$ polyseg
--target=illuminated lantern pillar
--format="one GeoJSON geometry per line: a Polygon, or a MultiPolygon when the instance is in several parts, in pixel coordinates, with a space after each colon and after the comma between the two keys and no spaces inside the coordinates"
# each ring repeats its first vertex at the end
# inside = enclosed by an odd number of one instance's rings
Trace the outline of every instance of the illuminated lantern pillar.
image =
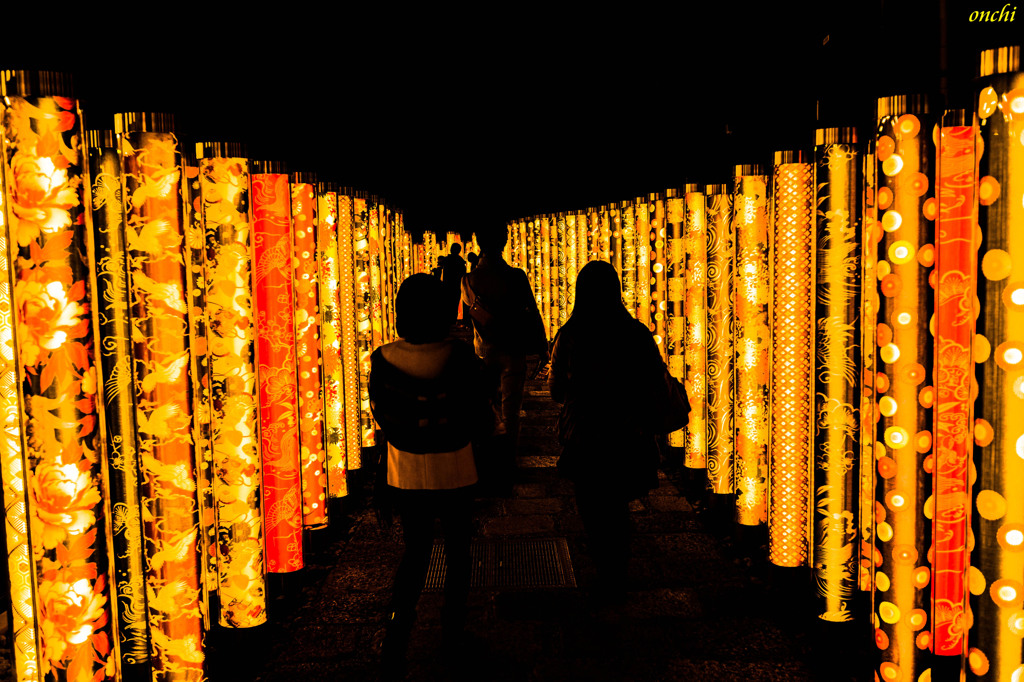
{"type": "Polygon", "coordinates": [[[617,204],[610,204],[608,211],[609,220],[608,225],[609,261],[618,275],[621,283],[623,276],[622,217],[620,214],[620,210],[617,204]]]}
{"type": "Polygon", "coordinates": [[[707,475],[712,496],[731,496],[734,490],[733,479],[735,445],[734,392],[733,295],[734,236],[732,218],[732,197],[726,185],[715,184],[704,187],[707,239],[707,419],[707,475]]]}
{"type": "Polygon", "coordinates": [[[541,266],[541,229],[540,220],[535,217],[528,225],[529,229],[528,236],[529,261],[528,274],[537,304],[539,309],[543,317],[543,300],[541,266]]]}
{"type": "Polygon", "coordinates": [[[814,342],[812,307],[814,248],[813,166],[801,152],[776,152],[772,180],[773,275],[772,322],[771,448],[769,460],[770,492],[768,503],[769,535],[769,559],[777,566],[796,567],[806,565],[809,554],[811,482],[812,418],[812,350],[814,342]]]}
{"type": "Polygon", "coordinates": [[[554,338],[554,325],[551,318],[557,317],[557,310],[552,316],[551,277],[551,269],[550,265],[552,258],[551,248],[550,221],[547,216],[542,216],[540,220],[539,239],[540,237],[539,262],[541,305],[540,311],[549,339],[554,338]]]}
{"type": "Polygon", "coordinates": [[[96,268],[97,294],[96,301],[100,340],[99,366],[100,376],[110,378],[105,382],[103,403],[107,460],[107,477],[112,519],[113,580],[122,667],[129,674],[148,676],[150,644],[146,617],[145,556],[142,538],[142,510],[139,492],[140,465],[136,439],[137,428],[135,394],[132,384],[131,347],[131,327],[126,304],[129,299],[126,239],[119,150],[112,131],[88,131],[88,160],[91,182],[90,195],[96,268]]]}
{"type": "MultiPolygon", "coordinates": [[[[353,191],[345,187],[337,196],[338,213],[337,234],[339,253],[338,263],[340,280],[339,299],[341,327],[341,345],[340,352],[344,389],[344,407],[347,462],[349,470],[361,468],[361,448],[363,444],[361,433],[361,386],[357,314],[356,310],[357,292],[355,274],[355,258],[356,248],[353,191]]],[[[407,251],[410,243],[410,235],[406,234],[407,251]]]]}
{"type": "Polygon", "coordinates": [[[735,396],[734,400],[735,442],[734,483],[737,493],[737,522],[743,525],[758,525],[766,521],[769,432],[769,384],[771,337],[769,323],[769,269],[770,237],[767,221],[767,179],[760,166],[737,166],[734,178],[733,220],[735,240],[734,309],[735,396]]]}
{"type": "Polygon", "coordinates": [[[518,257],[519,259],[517,267],[528,270],[529,259],[527,238],[529,227],[529,223],[522,219],[518,224],[518,232],[519,236],[518,243],[518,257]]]}
{"type": "MultiPolygon", "coordinates": [[[[321,348],[324,366],[323,374],[324,423],[326,438],[328,493],[330,497],[342,497],[348,494],[347,476],[349,471],[346,456],[343,370],[340,353],[343,330],[340,296],[339,246],[337,225],[338,217],[337,194],[334,187],[322,183],[318,190],[318,234],[317,245],[320,262],[320,297],[323,313],[321,348]]],[[[379,343],[378,327],[372,327],[372,323],[365,325],[367,331],[373,330],[372,341],[379,343]]],[[[371,304],[366,311],[368,323],[373,318],[374,310],[371,304]]],[[[367,282],[373,279],[370,272],[367,282]]]]}
{"type": "MultiPolygon", "coordinates": [[[[579,211],[576,216],[576,268],[575,272],[578,273],[586,264],[590,260],[589,255],[588,236],[589,232],[588,221],[588,213],[584,211],[579,211]]],[[[575,296],[575,285],[571,287],[575,296]]]]}
{"type": "Polygon", "coordinates": [[[116,117],[122,165],[130,289],[129,314],[131,319],[138,442],[141,463],[143,523],[147,568],[146,584],[148,615],[152,646],[151,659],[155,679],[173,679],[185,669],[195,676],[203,676],[204,611],[200,525],[192,415],[193,391],[190,367],[190,327],[185,293],[189,290],[191,255],[185,237],[181,154],[169,115],[126,113],[116,117]]]}
{"type": "Polygon", "coordinates": [[[817,130],[815,153],[816,222],[815,231],[817,236],[815,314],[816,321],[814,431],[814,496],[812,565],[819,600],[817,617],[832,622],[852,621],[850,602],[857,588],[857,542],[859,423],[861,354],[859,346],[860,282],[861,167],[854,128],[830,128],[817,130]]]}
{"type": "MultiPolygon", "coordinates": [[[[436,235],[430,231],[425,231],[423,235],[425,258],[424,267],[426,272],[430,272],[437,266],[437,250],[436,235]]],[[[355,206],[353,205],[353,220],[358,220],[358,214],[355,213],[355,206]]],[[[353,195],[353,204],[355,203],[355,198],[353,195]]]]}
{"type": "Polygon", "coordinates": [[[552,340],[560,327],[559,316],[562,309],[559,299],[559,275],[558,258],[561,251],[558,237],[557,216],[551,215],[549,219],[549,252],[550,258],[548,262],[549,272],[549,288],[550,310],[549,331],[548,338],[552,340]]]}
{"type": "Polygon", "coordinates": [[[259,449],[258,392],[256,369],[256,330],[252,278],[253,238],[250,221],[250,189],[248,161],[240,157],[237,145],[209,144],[198,145],[206,250],[205,254],[212,419],[212,444],[214,471],[214,494],[216,502],[220,624],[227,627],[252,627],[266,622],[266,598],[263,535],[262,462],[259,449]]]}
{"type": "Polygon", "coordinates": [[[979,680],[1003,680],[1024,675],[1021,640],[1024,629],[1024,482],[1024,270],[1024,144],[1020,143],[1024,126],[1024,73],[1021,69],[1019,47],[983,51],[976,98],[982,143],[979,147],[978,192],[980,236],[978,291],[980,306],[974,349],[979,395],[974,426],[976,478],[972,515],[975,545],[971,557],[971,606],[974,618],[968,655],[969,675],[979,680]]]}
{"type": "MultiPolygon", "coordinates": [[[[677,189],[668,189],[667,194],[666,214],[667,257],[666,261],[667,291],[667,364],[670,374],[681,381],[685,380],[686,320],[685,310],[686,288],[686,274],[685,207],[684,200],[677,189]]],[[[686,447],[686,427],[667,434],[667,444],[672,447],[686,447]]]]}
{"type": "Polygon", "coordinates": [[[655,335],[655,340],[663,359],[667,362],[667,265],[666,203],[660,194],[652,193],[650,197],[651,225],[651,254],[650,258],[652,274],[651,312],[653,320],[652,329],[655,335]]]}
{"type": "Polygon", "coordinates": [[[607,205],[601,205],[599,211],[599,232],[597,236],[599,253],[598,259],[603,260],[615,265],[611,244],[613,232],[618,229],[613,213],[615,209],[611,208],[607,205]]]}
{"type": "Polygon", "coordinates": [[[213,486],[214,468],[212,446],[212,402],[208,332],[209,324],[206,303],[205,231],[202,206],[200,172],[194,146],[190,145],[182,149],[183,161],[186,241],[190,249],[192,258],[189,273],[190,332],[192,336],[190,347],[193,390],[193,413],[201,521],[201,553],[204,558],[205,598],[218,590],[217,557],[216,545],[217,539],[216,505],[213,486]]]}
{"type": "Polygon", "coordinates": [[[293,267],[298,408],[302,525],[313,529],[327,524],[327,477],[322,379],[323,369],[320,344],[322,334],[321,323],[319,283],[319,256],[316,244],[318,225],[317,202],[315,179],[308,174],[294,173],[290,187],[294,258],[293,267]]]}
{"type": "MultiPolygon", "coordinates": [[[[369,408],[369,392],[368,388],[371,356],[374,349],[371,320],[372,310],[370,283],[370,262],[368,216],[365,196],[355,191],[353,198],[352,221],[354,264],[355,313],[356,344],[359,374],[359,403],[360,435],[363,447],[373,447],[376,442],[375,423],[369,408]]],[[[429,233],[434,248],[431,269],[437,267],[437,245],[434,233],[429,233]]],[[[325,201],[326,194],[321,192],[321,202],[325,201]]]]}
{"type": "Polygon", "coordinates": [[[388,343],[395,340],[397,336],[394,331],[394,296],[397,286],[396,278],[398,271],[396,253],[396,228],[393,211],[382,202],[379,205],[381,216],[381,230],[382,264],[381,268],[382,282],[382,298],[384,329],[384,342],[388,343]]]}
{"type": "Polygon", "coordinates": [[[577,251],[577,235],[576,214],[570,213],[566,215],[566,238],[565,242],[566,260],[565,274],[566,284],[566,319],[571,314],[575,299],[575,287],[576,283],[578,258],[577,251]]]}
{"type": "Polygon", "coordinates": [[[567,288],[567,222],[565,213],[558,213],[555,220],[556,229],[555,236],[552,246],[554,257],[554,263],[552,300],[554,303],[557,295],[557,316],[553,311],[554,323],[551,338],[564,325],[567,318],[568,305],[567,288]]]}
{"type": "Polygon", "coordinates": [[[874,139],[869,139],[864,157],[864,214],[862,234],[862,305],[860,343],[862,352],[863,374],[861,382],[860,445],[860,486],[859,523],[861,542],[858,586],[860,590],[870,592],[874,611],[874,575],[876,551],[875,524],[875,428],[880,415],[875,411],[876,327],[879,298],[876,275],[877,245],[882,237],[881,225],[878,221],[877,196],[877,169],[874,139]]]}
{"type": "Polygon", "coordinates": [[[297,365],[295,355],[295,311],[293,281],[294,240],[292,232],[289,178],[275,163],[254,161],[251,175],[254,252],[253,282],[256,306],[261,456],[263,460],[263,481],[266,563],[268,572],[285,573],[302,568],[302,513],[297,378],[297,365]]]}
{"type": "MultiPolygon", "coordinates": [[[[367,201],[369,253],[370,279],[370,318],[373,344],[375,348],[384,344],[381,277],[381,248],[380,243],[381,235],[378,209],[375,196],[371,196],[367,201]]],[[[450,253],[450,246],[454,243],[453,234],[448,232],[444,254],[450,253]]]]}
{"type": "Polygon", "coordinates": [[[706,214],[705,197],[695,186],[687,186],[683,200],[685,214],[683,228],[683,237],[685,264],[684,271],[684,283],[686,290],[684,306],[685,325],[683,343],[686,375],[691,413],[686,429],[684,463],[687,468],[702,469],[706,468],[706,355],[707,345],[705,333],[707,292],[706,214]]]}
{"type": "Polygon", "coordinates": [[[650,307],[651,280],[650,265],[650,225],[649,206],[645,197],[637,197],[633,203],[634,217],[636,265],[635,285],[635,317],[649,327],[651,320],[650,307]]]}
{"type": "Polygon", "coordinates": [[[111,595],[106,546],[108,509],[104,502],[103,445],[99,428],[100,375],[96,355],[99,333],[90,313],[97,300],[86,192],[88,184],[81,115],[76,100],[55,94],[71,89],[60,73],[0,71],[0,107],[5,241],[3,293],[4,416],[2,451],[6,521],[13,608],[11,626],[17,679],[61,679],[63,668],[89,679],[108,679],[104,669],[110,656],[117,657],[116,643],[111,641],[111,595]]]}
{"type": "Polygon", "coordinates": [[[18,682],[37,682],[39,672],[39,648],[34,607],[35,600],[33,579],[34,565],[30,553],[29,523],[27,513],[25,469],[21,444],[21,410],[19,404],[17,369],[15,358],[10,271],[9,245],[5,211],[4,173],[0,172],[0,298],[0,408],[2,416],[2,431],[0,435],[0,470],[3,482],[4,525],[11,604],[8,630],[12,639],[14,678],[18,682]]]}
{"type": "Polygon", "coordinates": [[[877,203],[883,234],[877,250],[876,276],[880,293],[876,323],[879,364],[876,379],[879,419],[876,435],[877,464],[876,505],[877,540],[882,562],[875,570],[875,605],[881,631],[887,636],[889,647],[882,649],[880,673],[883,680],[895,670],[915,681],[929,666],[916,642],[918,633],[929,629],[930,524],[925,518],[925,503],[932,489],[929,474],[935,469],[932,453],[932,410],[935,400],[932,371],[934,351],[933,338],[929,330],[935,310],[933,287],[929,283],[935,259],[934,236],[935,201],[928,198],[934,194],[936,149],[932,133],[936,124],[923,97],[891,97],[878,100],[878,135],[876,139],[877,203]]]}
{"type": "Polygon", "coordinates": [[[956,669],[961,670],[967,642],[965,627],[967,601],[968,539],[970,524],[970,468],[973,452],[971,437],[976,386],[972,386],[974,374],[972,351],[975,328],[974,302],[977,295],[977,245],[975,231],[977,205],[975,192],[977,128],[975,119],[961,111],[947,112],[940,130],[936,198],[925,202],[924,215],[936,221],[935,289],[936,293],[935,354],[935,385],[933,489],[934,506],[932,535],[934,544],[931,593],[932,621],[931,625],[932,649],[937,656],[956,657],[956,669]]]}
{"type": "Polygon", "coordinates": [[[619,228],[621,235],[621,270],[623,301],[626,308],[633,317],[637,317],[637,304],[636,289],[638,256],[637,251],[637,236],[635,208],[633,202],[628,200],[620,203],[620,221],[619,228]]]}

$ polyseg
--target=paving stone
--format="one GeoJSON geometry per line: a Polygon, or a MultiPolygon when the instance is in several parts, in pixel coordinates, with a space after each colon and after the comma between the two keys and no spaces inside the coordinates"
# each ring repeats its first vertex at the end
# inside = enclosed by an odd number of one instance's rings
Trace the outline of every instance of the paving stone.
{"type": "Polygon", "coordinates": [[[562,509],[562,502],[557,498],[545,497],[547,498],[523,499],[514,499],[506,501],[505,506],[507,514],[518,515],[547,514],[553,515],[559,513],[562,509]]]}
{"type": "Polygon", "coordinates": [[[486,537],[509,536],[536,535],[551,534],[554,530],[554,517],[547,515],[522,515],[524,516],[502,517],[486,520],[480,534],[486,537]]]}
{"type": "Polygon", "coordinates": [[[677,511],[680,512],[690,512],[694,510],[691,505],[685,498],[670,496],[649,496],[648,499],[652,508],[658,511],[667,512],[677,511]]]}
{"type": "Polygon", "coordinates": [[[549,493],[548,486],[538,483],[518,483],[514,485],[514,496],[518,498],[536,498],[548,496],[549,493]]]}

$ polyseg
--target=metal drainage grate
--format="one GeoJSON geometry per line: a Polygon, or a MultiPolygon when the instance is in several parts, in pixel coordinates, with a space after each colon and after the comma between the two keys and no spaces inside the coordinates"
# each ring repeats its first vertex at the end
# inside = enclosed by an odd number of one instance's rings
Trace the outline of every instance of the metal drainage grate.
{"type": "MultiPolygon", "coordinates": [[[[471,588],[576,588],[576,583],[565,537],[491,541],[474,541],[471,546],[472,571],[470,581],[471,588]]],[[[430,591],[439,591],[443,589],[445,573],[445,555],[442,541],[434,541],[425,590],[430,591]]]]}

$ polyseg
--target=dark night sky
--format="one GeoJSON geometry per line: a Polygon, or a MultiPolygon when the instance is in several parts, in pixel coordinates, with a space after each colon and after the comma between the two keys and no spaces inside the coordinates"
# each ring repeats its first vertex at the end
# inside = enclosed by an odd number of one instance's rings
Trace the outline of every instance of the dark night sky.
{"type": "Polygon", "coordinates": [[[601,12],[578,5],[575,12],[516,4],[479,4],[465,11],[425,2],[412,11],[351,5],[313,11],[262,13],[259,20],[238,17],[210,2],[194,14],[145,23],[133,13],[119,13],[106,24],[95,16],[67,23],[59,37],[25,31],[0,41],[0,67],[70,70],[90,128],[110,127],[116,110],[173,111],[182,138],[245,141],[251,157],[285,160],[293,170],[315,170],[322,177],[377,193],[404,210],[409,229],[470,230],[512,218],[618,201],[688,182],[725,182],[734,163],[769,162],[772,150],[812,146],[818,101],[823,123],[858,125],[868,134],[875,100],[880,95],[943,90],[953,105],[970,106],[970,81],[978,48],[1024,42],[1024,5],[1014,23],[979,25],[968,21],[971,10],[1000,9],[995,0],[932,2],[878,0],[850,3],[743,3],[706,0],[666,10],[633,3],[601,12]],[[943,24],[946,36],[946,87],[941,80],[943,24]]]}

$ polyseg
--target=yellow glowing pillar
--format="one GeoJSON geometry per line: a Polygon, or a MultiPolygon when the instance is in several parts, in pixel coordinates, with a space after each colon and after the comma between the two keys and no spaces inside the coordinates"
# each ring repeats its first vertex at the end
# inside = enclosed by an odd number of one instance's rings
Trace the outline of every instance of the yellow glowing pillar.
{"type": "Polygon", "coordinates": [[[318,528],[327,525],[327,463],[326,459],[322,379],[323,367],[320,344],[322,331],[319,282],[320,260],[316,245],[318,225],[316,181],[310,174],[294,173],[291,179],[291,218],[293,227],[294,251],[293,267],[295,306],[295,324],[300,461],[302,526],[309,528],[318,528]]]}
{"type": "Polygon", "coordinates": [[[859,464],[860,468],[859,523],[861,541],[858,584],[860,590],[870,592],[874,600],[874,574],[876,550],[875,525],[875,463],[874,450],[876,421],[880,417],[875,410],[876,323],[879,299],[876,283],[877,245],[882,233],[878,220],[877,197],[877,169],[874,140],[870,139],[867,144],[868,149],[864,155],[864,216],[862,234],[862,302],[860,343],[862,351],[863,372],[861,379],[860,449],[859,464]]]}
{"type": "MultiPolygon", "coordinates": [[[[670,374],[681,381],[685,380],[686,318],[685,312],[686,284],[685,268],[686,262],[685,206],[683,197],[677,189],[669,189],[667,193],[666,214],[667,255],[666,259],[667,271],[667,332],[666,336],[667,364],[670,374]]],[[[669,446],[683,448],[686,444],[686,427],[667,434],[667,442],[669,446]]]]}
{"type": "Polygon", "coordinates": [[[971,606],[975,620],[968,657],[968,670],[979,680],[1004,680],[1024,676],[1021,637],[1024,632],[1024,425],[1024,232],[1024,146],[1020,140],[1024,127],[1024,73],[1021,69],[1019,48],[1002,48],[981,53],[981,77],[976,84],[977,113],[981,127],[978,175],[978,191],[980,236],[978,292],[980,307],[974,350],[979,390],[974,427],[976,476],[973,513],[975,544],[971,559],[971,606]]]}
{"type": "Polygon", "coordinates": [[[524,220],[520,220],[518,224],[519,245],[518,252],[518,262],[517,267],[527,270],[529,261],[527,237],[529,228],[529,223],[524,220]]]}
{"type": "MultiPolygon", "coordinates": [[[[587,212],[581,210],[576,215],[576,257],[575,272],[578,273],[589,261],[588,234],[589,233],[587,212]]],[[[574,291],[575,286],[571,287],[574,291]]]]}
{"type": "Polygon", "coordinates": [[[653,193],[649,196],[650,206],[651,240],[651,303],[652,329],[656,343],[663,358],[667,363],[667,264],[666,203],[660,194],[653,193]]]}
{"type": "MultiPolygon", "coordinates": [[[[5,187],[5,172],[0,172],[0,307],[0,408],[2,412],[2,432],[0,436],[0,472],[3,482],[4,525],[11,604],[8,633],[12,640],[14,679],[18,682],[38,682],[40,669],[38,633],[35,612],[34,562],[32,557],[26,479],[26,462],[22,451],[18,372],[19,360],[14,347],[16,331],[14,327],[10,256],[17,251],[16,241],[9,241],[6,216],[7,195],[5,187]]],[[[0,83],[6,93],[9,74],[0,72],[0,83]]],[[[4,168],[8,156],[4,150],[4,168]]]]}
{"type": "Polygon", "coordinates": [[[683,228],[684,255],[685,259],[684,280],[686,291],[684,307],[685,326],[683,341],[687,389],[691,409],[689,422],[686,428],[684,462],[686,467],[700,469],[706,468],[706,393],[707,345],[705,332],[706,324],[707,280],[706,207],[704,194],[694,186],[687,186],[683,200],[685,214],[683,228]]]}
{"type": "Polygon", "coordinates": [[[212,416],[212,442],[217,523],[217,544],[220,610],[219,624],[230,627],[252,627],[266,622],[266,592],[263,553],[262,463],[259,451],[256,334],[252,279],[252,236],[249,209],[250,188],[248,162],[234,145],[198,145],[204,223],[206,232],[205,252],[212,416]]]}
{"type": "MultiPolygon", "coordinates": [[[[326,438],[328,484],[330,497],[342,497],[348,494],[348,465],[346,457],[343,369],[341,361],[341,339],[343,335],[343,324],[340,299],[340,283],[337,193],[332,186],[321,184],[318,194],[318,237],[317,246],[320,258],[320,295],[324,312],[321,342],[324,364],[323,378],[324,386],[324,419],[326,438]]],[[[379,300],[375,309],[374,339],[378,341],[382,322],[379,300]]]]}
{"type": "Polygon", "coordinates": [[[707,237],[707,430],[707,471],[709,486],[713,495],[728,495],[734,491],[733,476],[735,443],[734,396],[733,290],[734,240],[732,217],[732,197],[726,186],[717,184],[704,187],[707,237]]]}
{"type": "Polygon", "coordinates": [[[771,338],[768,318],[770,237],[767,221],[767,178],[760,166],[737,166],[734,175],[733,223],[735,239],[734,310],[735,396],[734,401],[735,439],[734,483],[737,493],[737,521],[743,525],[758,525],[766,521],[769,430],[769,383],[771,338]]]}
{"type": "Polygon", "coordinates": [[[876,488],[879,565],[875,568],[876,612],[889,646],[882,649],[880,675],[884,680],[895,671],[915,681],[929,666],[917,640],[919,631],[930,629],[930,547],[926,503],[931,491],[930,473],[934,470],[932,414],[935,398],[933,371],[933,335],[929,330],[935,310],[934,289],[929,283],[935,260],[934,208],[925,211],[929,199],[934,196],[936,147],[932,136],[936,122],[924,97],[898,97],[879,99],[876,147],[878,208],[883,234],[877,249],[877,285],[880,293],[876,325],[879,364],[876,376],[877,403],[880,416],[876,436],[878,478],[876,488]]]}
{"type": "Polygon", "coordinates": [[[539,266],[541,294],[541,312],[548,338],[554,338],[555,327],[552,318],[557,316],[557,310],[552,301],[551,292],[551,263],[552,259],[551,246],[551,230],[550,221],[547,216],[541,216],[539,235],[540,240],[539,259],[539,266]]]}
{"type": "MultiPolygon", "coordinates": [[[[371,447],[375,445],[376,439],[375,423],[371,415],[368,387],[371,355],[375,347],[372,329],[372,307],[370,281],[371,266],[370,257],[368,214],[365,196],[356,191],[353,198],[353,229],[356,345],[359,371],[359,405],[360,433],[363,447],[371,447]]],[[[436,238],[434,233],[430,233],[433,248],[432,269],[437,267],[438,252],[436,238]]]]}
{"type": "Polygon", "coordinates": [[[569,212],[566,216],[565,239],[565,267],[566,319],[571,313],[574,305],[578,258],[577,251],[577,238],[578,234],[576,222],[577,218],[576,214],[569,212]]]}
{"type": "Polygon", "coordinates": [[[649,205],[645,197],[637,197],[633,203],[634,213],[636,264],[635,289],[635,317],[647,326],[651,323],[650,303],[650,295],[651,291],[650,280],[650,224],[649,205]]]}
{"type": "Polygon", "coordinates": [[[611,244],[613,232],[618,230],[618,224],[614,217],[618,214],[615,209],[606,205],[602,205],[599,209],[599,233],[596,235],[599,255],[598,259],[606,261],[617,267],[611,244]]]}
{"type": "Polygon", "coordinates": [[[637,247],[635,207],[632,201],[627,200],[620,203],[619,224],[621,251],[621,282],[624,306],[634,318],[637,314],[636,304],[637,256],[637,247]]]}
{"type": "MultiPolygon", "coordinates": [[[[105,434],[108,462],[107,480],[112,516],[115,520],[111,535],[114,563],[115,611],[117,615],[122,664],[126,672],[148,663],[150,646],[146,614],[145,571],[139,479],[139,453],[135,443],[137,430],[135,396],[131,383],[131,327],[126,304],[129,299],[127,264],[119,150],[112,131],[88,131],[88,152],[91,183],[90,193],[97,276],[97,308],[101,341],[99,357],[101,376],[113,378],[105,384],[104,398],[105,434]]],[[[148,674],[148,667],[141,667],[141,674],[148,674]]]]}
{"type": "Polygon", "coordinates": [[[558,213],[555,220],[555,235],[552,243],[553,255],[553,281],[552,301],[557,300],[557,315],[553,310],[554,326],[551,337],[566,323],[568,310],[567,281],[567,217],[565,213],[558,213]]]}
{"type": "Polygon", "coordinates": [[[860,280],[861,168],[855,130],[850,128],[818,129],[815,149],[816,229],[817,234],[815,321],[816,325],[815,392],[813,553],[812,559],[819,601],[817,609],[820,619],[837,622],[853,620],[850,602],[857,588],[858,499],[859,481],[858,461],[861,354],[859,346],[860,280]]]}
{"type": "Polygon", "coordinates": [[[768,503],[769,537],[769,558],[775,565],[789,567],[805,566],[809,555],[812,429],[812,356],[814,337],[812,305],[814,254],[813,166],[801,152],[776,152],[772,178],[773,275],[772,325],[773,353],[771,395],[772,444],[769,457],[770,491],[768,503]]]}
{"type": "MultiPolygon", "coordinates": [[[[337,194],[338,217],[337,228],[340,285],[338,314],[341,320],[341,360],[344,388],[344,407],[347,461],[349,470],[361,468],[361,386],[357,332],[358,324],[356,309],[357,291],[355,275],[355,256],[356,250],[353,191],[347,187],[337,194]]],[[[406,267],[412,267],[410,262],[406,267]]]]}
{"type": "Polygon", "coordinates": [[[147,566],[147,607],[152,646],[151,657],[155,679],[172,679],[183,670],[200,677],[204,668],[203,640],[205,633],[199,508],[196,477],[197,463],[192,434],[193,385],[191,381],[188,306],[185,296],[190,278],[191,254],[185,239],[181,154],[170,117],[164,115],[127,113],[116,118],[121,153],[127,240],[135,390],[139,454],[141,462],[143,521],[147,566]]]}

